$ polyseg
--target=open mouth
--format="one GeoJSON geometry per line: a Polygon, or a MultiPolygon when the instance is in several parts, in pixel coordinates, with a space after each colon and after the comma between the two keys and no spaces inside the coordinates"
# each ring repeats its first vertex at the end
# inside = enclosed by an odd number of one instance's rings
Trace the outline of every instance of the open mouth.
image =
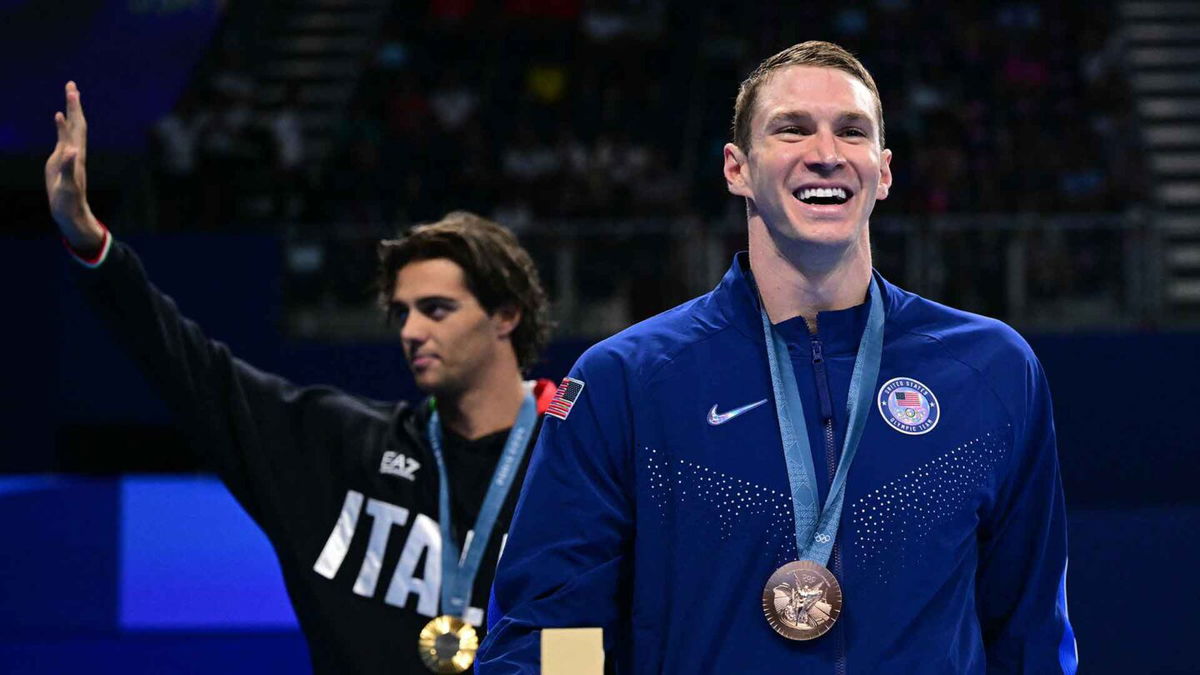
{"type": "Polygon", "coordinates": [[[808,205],[840,205],[845,203],[853,196],[853,192],[843,187],[806,187],[798,189],[793,193],[798,200],[808,205]]]}

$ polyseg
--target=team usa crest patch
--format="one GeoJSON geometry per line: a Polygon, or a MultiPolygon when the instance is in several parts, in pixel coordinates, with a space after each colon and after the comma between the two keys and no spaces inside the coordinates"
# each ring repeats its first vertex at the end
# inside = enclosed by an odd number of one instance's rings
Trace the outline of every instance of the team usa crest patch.
{"type": "Polygon", "coordinates": [[[546,414],[565,421],[585,386],[585,382],[569,377],[565,377],[560,384],[554,397],[549,404],[546,410],[546,414]]]}
{"type": "Polygon", "coordinates": [[[908,435],[921,435],[933,430],[940,418],[940,407],[936,397],[930,389],[916,379],[900,377],[889,380],[881,387],[877,396],[877,402],[881,415],[886,423],[895,430],[908,435]]]}

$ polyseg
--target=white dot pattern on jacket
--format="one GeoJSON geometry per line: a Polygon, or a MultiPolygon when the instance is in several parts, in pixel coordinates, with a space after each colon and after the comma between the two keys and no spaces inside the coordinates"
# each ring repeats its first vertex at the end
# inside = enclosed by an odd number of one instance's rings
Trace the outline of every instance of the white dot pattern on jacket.
{"type": "Polygon", "coordinates": [[[656,505],[663,520],[667,519],[668,503],[675,499],[679,502],[694,501],[707,506],[716,519],[716,528],[722,541],[728,540],[735,532],[745,532],[745,519],[752,518],[758,522],[767,521],[764,544],[775,545],[779,552],[778,558],[784,562],[795,558],[795,546],[792,539],[794,530],[791,498],[783,492],[715,470],[693,462],[677,458],[670,462],[666,461],[656,449],[645,447],[645,456],[650,475],[650,487],[656,505]]]}
{"type": "Polygon", "coordinates": [[[1006,453],[1008,433],[990,432],[957,447],[883,485],[855,501],[850,507],[849,520],[843,522],[843,535],[849,535],[854,544],[850,549],[860,570],[885,584],[902,572],[921,564],[924,543],[941,523],[962,512],[978,489],[987,481],[996,465],[1006,453]]]}
{"type": "MultiPolygon", "coordinates": [[[[855,557],[856,567],[886,584],[891,575],[920,563],[921,543],[937,525],[961,511],[978,488],[986,482],[997,463],[1005,454],[1007,433],[990,432],[957,447],[913,469],[856,500],[843,515],[841,535],[852,541],[847,550],[855,557]]],[[[764,524],[763,546],[775,552],[779,565],[796,559],[792,498],[785,493],[682,459],[667,460],[656,448],[644,447],[644,457],[650,476],[650,490],[661,519],[667,521],[670,502],[705,505],[715,519],[715,528],[723,542],[738,532],[746,532],[747,519],[764,524]]]]}

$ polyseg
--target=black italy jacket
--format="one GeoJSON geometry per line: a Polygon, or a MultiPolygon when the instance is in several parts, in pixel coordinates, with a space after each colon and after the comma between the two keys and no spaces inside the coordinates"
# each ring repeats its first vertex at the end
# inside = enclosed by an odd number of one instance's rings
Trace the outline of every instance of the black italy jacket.
{"type": "MultiPolygon", "coordinates": [[[[440,546],[437,466],[424,435],[430,406],[368,400],[325,386],[299,386],[238,360],[223,343],[208,339],[197,324],[181,316],[173,301],[150,284],[139,260],[130,248],[115,241],[105,261],[95,269],[79,268],[77,276],[84,294],[168,405],[189,438],[273,544],[316,673],[425,673],[416,649],[418,633],[440,611],[440,546]]],[[[510,492],[489,543],[470,600],[481,635],[494,570],[520,488],[519,480],[510,492]]],[[[453,521],[460,548],[483,499],[467,497],[455,500],[453,521]]],[[[541,411],[555,388],[542,380],[536,388],[541,411]]],[[[483,487],[455,485],[456,495],[482,495],[483,487]]]]}

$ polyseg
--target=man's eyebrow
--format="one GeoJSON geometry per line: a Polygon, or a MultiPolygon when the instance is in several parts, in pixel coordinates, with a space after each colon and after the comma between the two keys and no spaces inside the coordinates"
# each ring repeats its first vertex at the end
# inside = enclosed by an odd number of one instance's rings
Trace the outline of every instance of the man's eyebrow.
{"type": "MultiPolygon", "coordinates": [[[[812,120],[812,115],[806,111],[786,110],[772,114],[767,120],[767,125],[771,126],[785,122],[804,122],[812,120]]],[[[839,113],[835,119],[840,123],[862,123],[873,127],[873,119],[868,115],[858,111],[849,110],[839,113]]]]}
{"type": "MultiPolygon", "coordinates": [[[[433,295],[423,296],[417,298],[412,301],[412,305],[424,304],[434,302],[452,304],[457,304],[458,300],[449,296],[433,295]]],[[[391,299],[388,304],[392,307],[398,307],[402,308],[407,307],[409,303],[402,300],[391,299]]]]}
{"type": "Polygon", "coordinates": [[[779,123],[787,122],[809,121],[813,117],[807,112],[791,110],[786,110],[772,114],[767,120],[767,125],[772,126],[779,123]]]}
{"type": "Polygon", "coordinates": [[[433,295],[418,297],[413,304],[441,303],[452,304],[458,304],[458,300],[449,296],[433,295]]]}
{"type": "Polygon", "coordinates": [[[846,111],[838,115],[838,120],[844,123],[863,123],[873,127],[873,121],[871,117],[863,113],[855,111],[846,111]]]}

